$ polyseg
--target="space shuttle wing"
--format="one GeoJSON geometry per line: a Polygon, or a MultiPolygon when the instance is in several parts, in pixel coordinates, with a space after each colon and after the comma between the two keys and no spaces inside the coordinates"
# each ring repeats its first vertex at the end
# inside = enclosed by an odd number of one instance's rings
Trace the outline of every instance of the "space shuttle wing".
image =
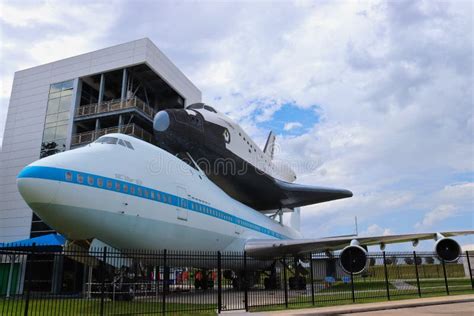
{"type": "Polygon", "coordinates": [[[279,189],[280,193],[280,202],[282,207],[291,208],[314,204],[351,197],[353,195],[351,191],[343,189],[338,189],[315,186],[304,185],[291,183],[275,179],[275,182],[279,189]]]}
{"type": "Polygon", "coordinates": [[[424,233],[405,234],[380,236],[362,237],[355,236],[333,237],[314,239],[269,240],[248,240],[245,246],[245,250],[250,256],[259,257],[275,258],[285,255],[294,255],[311,252],[317,252],[337,250],[342,249],[350,244],[352,240],[356,240],[360,245],[365,246],[386,244],[408,242],[417,242],[420,240],[434,240],[441,237],[448,237],[474,234],[473,230],[468,231],[456,231],[446,232],[424,233]]]}

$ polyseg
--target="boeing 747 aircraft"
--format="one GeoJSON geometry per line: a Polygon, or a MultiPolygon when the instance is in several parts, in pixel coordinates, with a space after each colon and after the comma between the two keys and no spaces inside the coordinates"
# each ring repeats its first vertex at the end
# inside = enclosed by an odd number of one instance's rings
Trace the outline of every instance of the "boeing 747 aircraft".
{"type": "Polygon", "coordinates": [[[71,240],[84,240],[97,239],[119,250],[129,248],[216,251],[245,251],[255,260],[270,260],[285,254],[296,255],[311,251],[329,251],[341,249],[341,265],[345,271],[356,273],[364,271],[367,263],[367,246],[401,242],[412,242],[416,244],[419,240],[436,239],[435,250],[440,258],[446,261],[454,261],[459,257],[461,249],[457,242],[449,237],[474,233],[470,231],[421,233],[402,235],[363,237],[341,237],[314,239],[304,239],[296,227],[286,226],[231,197],[210,180],[197,166],[191,166],[175,156],[156,146],[123,134],[109,134],[99,138],[93,143],[84,147],[43,158],[25,167],[18,176],[17,183],[21,195],[34,212],[53,228],[71,240]]]}

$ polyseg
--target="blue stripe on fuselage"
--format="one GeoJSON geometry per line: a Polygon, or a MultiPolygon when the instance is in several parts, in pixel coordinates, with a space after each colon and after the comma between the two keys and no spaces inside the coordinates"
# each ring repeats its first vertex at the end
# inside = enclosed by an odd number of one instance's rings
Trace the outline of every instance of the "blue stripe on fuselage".
{"type": "Polygon", "coordinates": [[[171,194],[132,183],[124,181],[83,172],[52,167],[36,166],[30,166],[23,169],[16,178],[34,178],[51,180],[76,184],[115,192],[155,201],[161,203],[172,205],[217,218],[279,239],[289,239],[286,236],[228,213],[203,204],[199,203],[171,194]]]}

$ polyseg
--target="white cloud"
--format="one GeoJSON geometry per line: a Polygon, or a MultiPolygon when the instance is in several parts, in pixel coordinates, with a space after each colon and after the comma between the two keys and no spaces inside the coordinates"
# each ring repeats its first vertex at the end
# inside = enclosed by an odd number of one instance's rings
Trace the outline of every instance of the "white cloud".
{"type": "Polygon", "coordinates": [[[453,205],[448,204],[446,205],[441,205],[431,211],[427,212],[421,222],[416,223],[415,227],[418,229],[432,228],[436,224],[441,223],[447,219],[452,217],[457,214],[457,207],[453,205]]]}
{"type": "Polygon", "coordinates": [[[301,128],[303,125],[299,122],[287,122],[289,123],[285,123],[283,129],[286,131],[292,131],[290,130],[301,128]]]}
{"type": "Polygon", "coordinates": [[[360,233],[360,236],[383,236],[392,235],[395,233],[389,228],[383,228],[376,224],[372,224],[365,230],[360,233]]]}

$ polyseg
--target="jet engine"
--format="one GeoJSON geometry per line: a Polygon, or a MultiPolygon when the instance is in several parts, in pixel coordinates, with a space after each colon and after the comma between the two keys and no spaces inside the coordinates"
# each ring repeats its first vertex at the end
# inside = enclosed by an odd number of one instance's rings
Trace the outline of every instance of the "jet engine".
{"type": "Polygon", "coordinates": [[[340,254],[340,264],[343,270],[347,273],[358,274],[363,272],[366,268],[368,260],[367,259],[367,250],[360,246],[357,241],[352,241],[351,244],[343,249],[340,254]]]}
{"type": "Polygon", "coordinates": [[[452,262],[457,261],[460,256],[461,252],[461,248],[459,244],[454,240],[450,238],[444,237],[442,235],[436,241],[434,249],[439,259],[443,260],[446,262],[452,262]]]}

